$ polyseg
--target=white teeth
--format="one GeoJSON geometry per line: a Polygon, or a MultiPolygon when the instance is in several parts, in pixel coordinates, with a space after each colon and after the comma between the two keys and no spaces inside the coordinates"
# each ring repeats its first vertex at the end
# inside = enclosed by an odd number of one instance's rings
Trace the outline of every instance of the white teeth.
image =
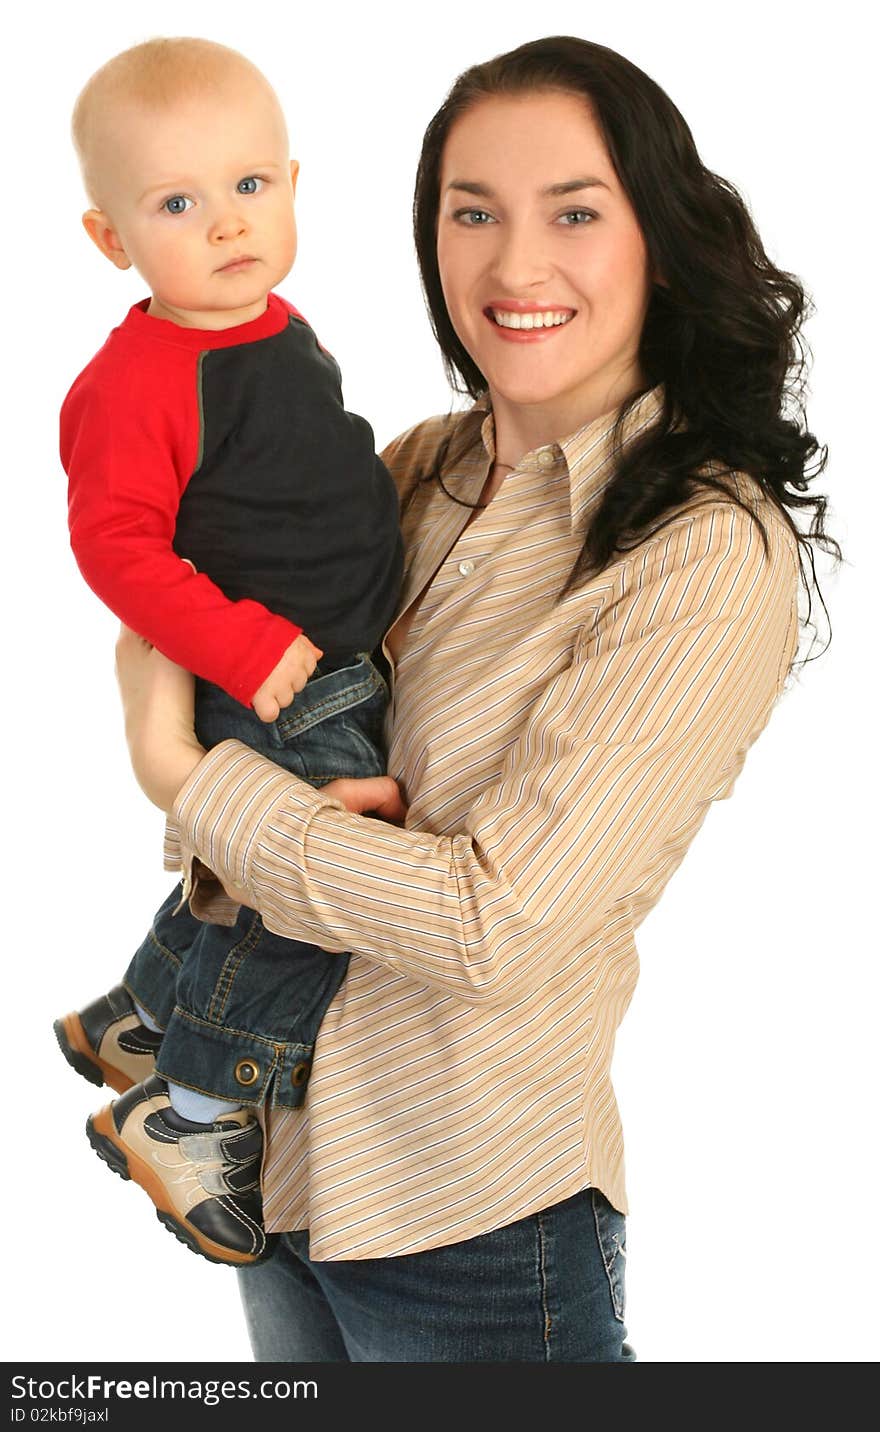
{"type": "Polygon", "coordinates": [[[549,310],[537,312],[521,313],[504,310],[492,309],[490,311],[495,322],[503,328],[529,330],[535,328],[548,328],[565,324],[575,315],[570,311],[549,310]]]}

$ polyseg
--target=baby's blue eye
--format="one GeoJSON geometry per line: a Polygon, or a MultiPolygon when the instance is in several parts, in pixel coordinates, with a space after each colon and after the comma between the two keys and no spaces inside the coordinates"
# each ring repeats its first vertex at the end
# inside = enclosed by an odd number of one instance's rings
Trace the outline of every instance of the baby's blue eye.
{"type": "Polygon", "coordinates": [[[193,205],[193,201],[185,196],[181,195],[173,195],[163,203],[163,207],[167,212],[173,215],[181,214],[193,205]]]}
{"type": "Polygon", "coordinates": [[[248,176],[237,183],[237,191],[242,194],[253,194],[259,191],[262,186],[263,181],[255,176],[248,176]]]}

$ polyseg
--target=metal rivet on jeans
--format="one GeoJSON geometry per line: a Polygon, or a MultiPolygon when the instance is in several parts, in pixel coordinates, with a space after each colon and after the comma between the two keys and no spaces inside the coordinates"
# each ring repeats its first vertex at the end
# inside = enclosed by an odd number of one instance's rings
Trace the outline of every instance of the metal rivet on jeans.
{"type": "Polygon", "coordinates": [[[310,1069],[310,1064],[304,1061],[296,1063],[291,1072],[291,1082],[294,1087],[298,1088],[303,1086],[307,1081],[310,1069]]]}
{"type": "Polygon", "coordinates": [[[260,1078],[260,1070],[258,1065],[251,1060],[246,1059],[238,1062],[235,1067],[234,1074],[237,1081],[244,1086],[249,1086],[254,1084],[260,1078]]]}

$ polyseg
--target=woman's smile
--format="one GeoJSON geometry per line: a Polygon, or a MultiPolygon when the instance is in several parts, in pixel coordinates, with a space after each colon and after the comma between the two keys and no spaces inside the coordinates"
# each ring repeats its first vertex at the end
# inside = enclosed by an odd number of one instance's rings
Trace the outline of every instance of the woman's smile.
{"type": "Polygon", "coordinates": [[[543,341],[556,334],[574,318],[576,310],[570,308],[547,305],[532,306],[508,302],[492,301],[484,311],[487,319],[498,332],[497,336],[505,341],[525,343],[543,341]]]}

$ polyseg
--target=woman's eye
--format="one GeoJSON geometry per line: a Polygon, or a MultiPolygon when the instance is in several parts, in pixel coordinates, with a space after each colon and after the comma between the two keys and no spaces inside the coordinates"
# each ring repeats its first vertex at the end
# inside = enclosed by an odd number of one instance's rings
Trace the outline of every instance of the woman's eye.
{"type": "Polygon", "coordinates": [[[455,220],[467,226],[481,226],[487,223],[493,222],[492,216],[486,211],[470,208],[456,211],[454,215],[455,220]]]}
{"type": "Polygon", "coordinates": [[[260,191],[263,186],[264,181],[256,176],[249,176],[239,181],[237,185],[237,192],[244,194],[254,194],[260,191]]]}
{"type": "Polygon", "coordinates": [[[193,206],[193,201],[188,197],[181,195],[175,195],[168,198],[162,206],[164,210],[170,214],[175,215],[182,214],[189,208],[193,206]]]}
{"type": "Polygon", "coordinates": [[[594,220],[597,216],[591,211],[584,209],[574,209],[563,212],[558,221],[564,226],[572,227],[585,226],[594,220]]]}

